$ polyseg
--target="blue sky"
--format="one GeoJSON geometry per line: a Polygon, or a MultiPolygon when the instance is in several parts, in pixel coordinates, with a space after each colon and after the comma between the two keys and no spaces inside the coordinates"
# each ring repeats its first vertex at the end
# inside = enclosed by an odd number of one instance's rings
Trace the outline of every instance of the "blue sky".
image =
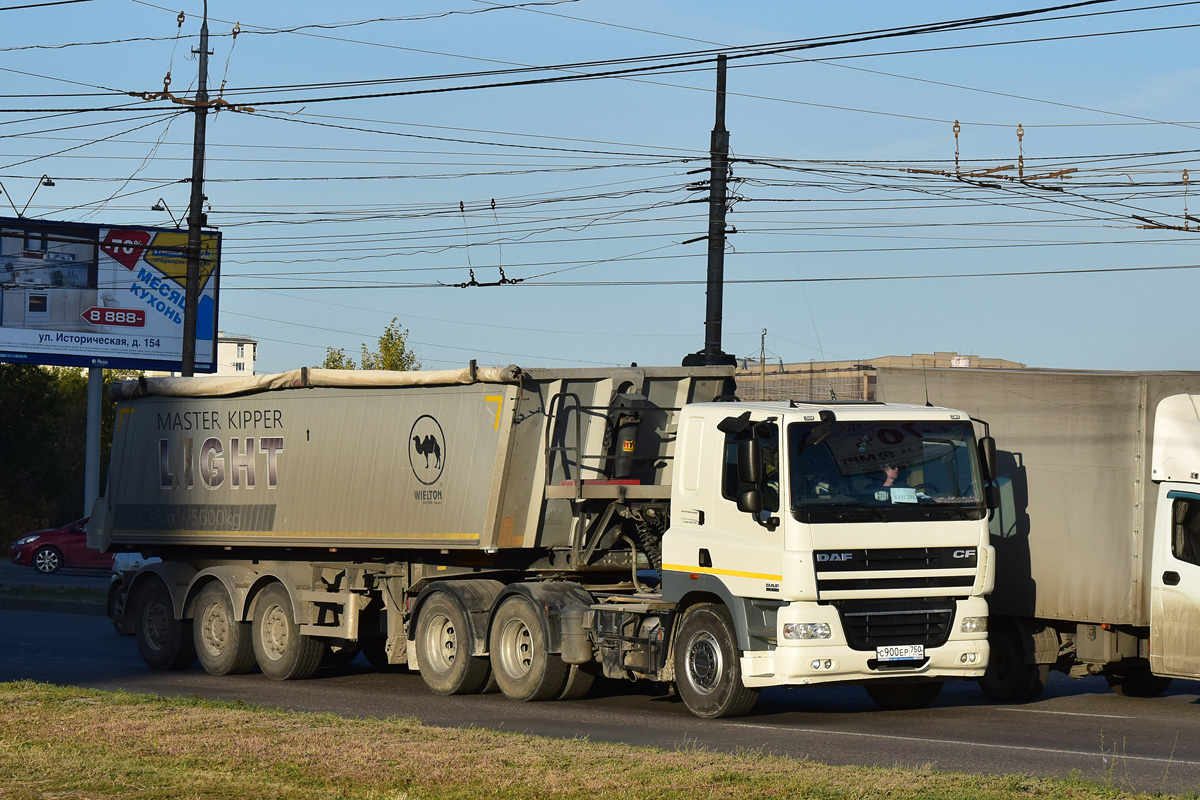
{"type": "MultiPolygon", "coordinates": [[[[528,366],[676,363],[704,343],[705,242],[686,242],[706,233],[705,177],[715,81],[712,61],[684,72],[338,101],[328,98],[533,79],[602,69],[583,67],[502,75],[463,74],[736,47],[939,23],[982,13],[983,5],[948,2],[568,2],[238,3],[211,0],[210,88],[257,111],[210,115],[206,194],[224,242],[220,328],[258,338],[262,372],[319,364],[330,345],[355,354],[397,316],[426,368],[453,367],[470,360],[528,366]],[[517,284],[464,288],[437,284],[498,282],[501,272],[517,284]]],[[[730,62],[726,119],[734,159],[723,346],[737,356],[757,355],[764,327],[768,357],[790,362],[952,350],[1046,366],[1098,369],[1199,369],[1190,347],[1197,283],[1196,230],[1148,229],[1134,216],[1179,227],[1200,205],[1182,171],[1196,166],[1200,70],[1193,61],[1200,4],[1117,1],[1033,15],[1024,22],[830,46],[730,62]]],[[[28,216],[116,224],[170,224],[164,213],[148,210],[160,196],[178,218],[188,205],[192,119],[117,93],[160,90],[168,68],[177,95],[194,86],[200,2],[93,1],[0,12],[0,178],[19,209],[33,194],[28,216]],[[13,111],[117,106],[122,112],[13,111]],[[32,194],[43,173],[56,183],[32,194]]],[[[1036,3],[986,3],[988,15],[1037,8],[1036,3]]]]}

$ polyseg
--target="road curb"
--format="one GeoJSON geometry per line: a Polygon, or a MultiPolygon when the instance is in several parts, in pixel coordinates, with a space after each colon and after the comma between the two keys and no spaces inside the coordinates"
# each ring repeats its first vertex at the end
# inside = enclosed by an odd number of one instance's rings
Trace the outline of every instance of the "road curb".
{"type": "Polygon", "coordinates": [[[12,597],[0,597],[0,611],[18,611],[48,613],[63,613],[105,617],[107,613],[104,603],[96,602],[56,599],[43,599],[12,597]]]}

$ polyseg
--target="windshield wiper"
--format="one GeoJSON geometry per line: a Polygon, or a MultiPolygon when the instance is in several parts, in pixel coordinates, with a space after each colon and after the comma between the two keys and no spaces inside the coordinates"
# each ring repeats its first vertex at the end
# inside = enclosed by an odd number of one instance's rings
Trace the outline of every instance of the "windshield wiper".
{"type": "Polygon", "coordinates": [[[880,509],[866,506],[862,506],[854,509],[841,512],[835,515],[837,520],[847,522],[856,522],[873,521],[886,522],[890,521],[889,516],[884,513],[880,509]]]}

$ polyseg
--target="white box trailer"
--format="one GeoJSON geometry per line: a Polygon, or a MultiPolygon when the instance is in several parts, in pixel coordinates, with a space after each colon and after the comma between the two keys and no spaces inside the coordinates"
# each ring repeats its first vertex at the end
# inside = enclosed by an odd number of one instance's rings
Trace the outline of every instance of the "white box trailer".
{"type": "Polygon", "coordinates": [[[673,683],[691,712],[708,718],[746,712],[762,686],[863,682],[877,702],[894,707],[929,703],[947,678],[979,677],[987,659],[985,595],[993,584],[980,458],[972,424],[962,412],[914,406],[725,403],[731,367],[550,370],[473,369],[406,373],[309,370],[243,379],[146,379],[121,386],[108,489],[96,504],[89,532],[93,546],[162,558],[131,577],[126,614],[146,663],[159,668],[184,668],[196,660],[218,675],[259,668],[272,679],[310,677],[324,658],[352,655],[360,646],[372,661],[416,667],[436,693],[476,693],[494,680],[509,698],[528,700],[579,697],[598,675],[673,683]],[[901,465],[911,482],[893,487],[871,485],[886,461],[901,465]]]}
{"type": "Polygon", "coordinates": [[[1038,695],[1052,666],[1074,675],[1103,674],[1117,691],[1131,695],[1156,695],[1165,689],[1172,677],[1200,678],[1200,372],[1089,372],[1085,371],[880,368],[876,376],[876,395],[881,401],[950,403],[987,422],[999,448],[1000,502],[991,522],[991,541],[997,553],[997,584],[989,603],[993,665],[982,687],[997,700],[1025,700],[1038,695]]]}

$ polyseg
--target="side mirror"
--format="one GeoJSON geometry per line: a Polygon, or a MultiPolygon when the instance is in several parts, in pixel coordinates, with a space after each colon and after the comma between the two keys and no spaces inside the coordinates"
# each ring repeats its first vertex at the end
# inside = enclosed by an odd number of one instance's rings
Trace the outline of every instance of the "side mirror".
{"type": "Polygon", "coordinates": [[[986,480],[994,482],[998,479],[998,460],[996,443],[993,437],[987,436],[980,439],[978,443],[979,452],[986,480]]]}
{"type": "Polygon", "coordinates": [[[988,509],[991,510],[998,508],[1000,505],[1000,492],[999,487],[993,483],[985,486],[985,502],[988,509]]]}
{"type": "Polygon", "coordinates": [[[763,496],[761,491],[757,489],[751,489],[746,491],[739,493],[737,500],[737,507],[740,512],[748,513],[758,516],[763,510],[763,496]]]}
{"type": "Polygon", "coordinates": [[[761,483],[763,472],[763,459],[761,442],[756,436],[738,443],[737,452],[737,466],[739,483],[757,485],[761,483]]]}

